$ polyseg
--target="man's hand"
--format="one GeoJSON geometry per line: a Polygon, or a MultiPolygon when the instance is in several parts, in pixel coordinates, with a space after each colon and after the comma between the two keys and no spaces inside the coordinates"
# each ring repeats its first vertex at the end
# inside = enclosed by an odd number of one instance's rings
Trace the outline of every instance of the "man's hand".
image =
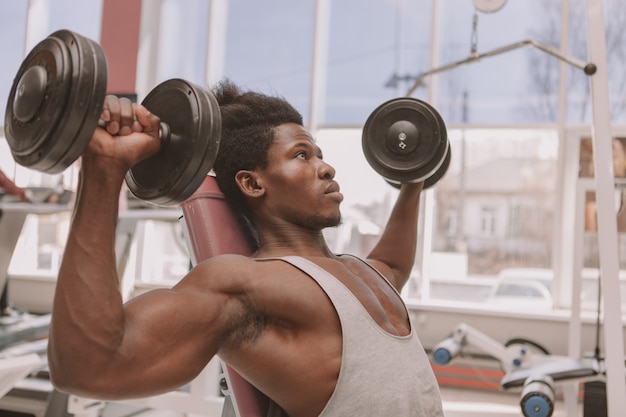
{"type": "Polygon", "coordinates": [[[89,144],[83,156],[83,161],[89,163],[95,158],[103,158],[108,159],[108,163],[112,164],[111,168],[117,167],[125,172],[140,161],[153,155],[159,151],[160,147],[159,131],[160,127],[160,119],[140,104],[134,104],[129,99],[108,95],[105,100],[101,118],[106,127],[96,129],[89,144]]]}
{"type": "Polygon", "coordinates": [[[23,202],[31,202],[34,196],[33,192],[31,190],[27,189],[20,189],[20,193],[18,195],[19,199],[23,202]]]}

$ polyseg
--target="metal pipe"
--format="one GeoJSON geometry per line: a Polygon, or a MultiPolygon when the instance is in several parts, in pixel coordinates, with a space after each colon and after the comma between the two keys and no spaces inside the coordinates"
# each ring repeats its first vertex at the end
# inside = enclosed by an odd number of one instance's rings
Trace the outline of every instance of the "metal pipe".
{"type": "Polygon", "coordinates": [[[526,46],[530,46],[534,47],[584,71],[586,75],[591,75],[595,73],[597,69],[595,64],[586,62],[563,54],[558,49],[534,40],[528,39],[513,44],[497,48],[493,50],[482,53],[473,53],[468,57],[464,59],[432,69],[422,73],[417,76],[413,85],[408,91],[406,95],[411,96],[419,86],[423,84],[423,80],[428,76],[453,69],[459,66],[471,63],[481,59],[494,56],[526,46]]]}
{"type": "Polygon", "coordinates": [[[608,67],[603,2],[587,0],[586,5],[588,47],[590,58],[599,64],[598,73],[591,80],[592,111],[593,115],[592,135],[596,191],[598,243],[600,277],[604,306],[604,323],[603,327],[606,370],[606,388],[608,417],[623,416],[626,409],[626,382],[624,376],[624,348],[622,318],[622,304],[619,280],[619,244],[617,230],[616,212],[614,204],[614,170],[612,160],[612,140],[608,78],[608,67]]]}

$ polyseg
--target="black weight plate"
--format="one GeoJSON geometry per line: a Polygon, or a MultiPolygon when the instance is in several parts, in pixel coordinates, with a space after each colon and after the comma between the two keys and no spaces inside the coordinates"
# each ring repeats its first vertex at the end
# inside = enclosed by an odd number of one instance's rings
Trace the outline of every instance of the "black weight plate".
{"type": "Polygon", "coordinates": [[[441,164],[446,154],[448,145],[446,127],[438,112],[429,104],[414,98],[403,97],[390,100],[382,104],[374,110],[365,123],[363,131],[362,144],[365,157],[374,170],[387,179],[397,182],[413,182],[422,180],[430,176],[441,164]]]}
{"type": "Polygon", "coordinates": [[[30,52],[22,63],[15,77],[8,99],[5,116],[5,135],[15,161],[21,165],[35,169],[39,169],[49,165],[46,160],[46,151],[53,139],[53,134],[57,124],[64,116],[64,110],[67,100],[68,92],[71,87],[71,56],[64,43],[59,38],[46,38],[36,45],[30,52]],[[32,82],[32,75],[39,73],[44,80],[38,84],[32,82]]]}
{"type": "Polygon", "coordinates": [[[47,173],[56,173],[61,172],[77,159],[87,145],[95,128],[102,108],[106,86],[107,68],[103,51],[96,43],[73,32],[65,30],[61,30],[52,34],[35,46],[23,62],[16,77],[9,97],[5,118],[6,136],[14,158],[21,165],[47,173]],[[32,82],[39,80],[32,75],[36,74],[44,81],[40,84],[32,82]]]}
{"type": "Polygon", "coordinates": [[[96,127],[102,111],[107,84],[107,62],[103,50],[96,42],[68,30],[60,30],[51,35],[64,41],[72,56],[72,86],[70,90],[64,118],[60,121],[55,131],[54,146],[49,149],[48,160],[55,164],[46,170],[47,173],[60,172],[76,161],[86,148],[96,127]]]}
{"type": "MultiPolygon", "coordinates": [[[[451,159],[451,148],[448,144],[448,150],[444,159],[441,164],[432,175],[425,179],[423,189],[428,189],[435,185],[438,181],[444,177],[449,167],[451,159]]],[[[394,187],[400,190],[401,182],[392,181],[386,178],[385,181],[394,187]]],[[[410,181],[413,182],[420,182],[418,181],[410,181]]]]}
{"type": "Polygon", "coordinates": [[[424,184],[424,188],[427,189],[433,186],[440,180],[445,176],[449,167],[451,159],[451,148],[449,144],[448,145],[446,155],[442,163],[436,170],[432,175],[425,179],[424,184]]]}
{"type": "Polygon", "coordinates": [[[175,205],[187,199],[200,185],[212,168],[218,152],[221,132],[221,116],[218,104],[214,96],[207,90],[181,79],[170,79],[157,86],[147,95],[142,104],[168,126],[171,133],[169,140],[162,138],[162,147],[157,154],[135,165],[126,175],[126,182],[131,192],[140,199],[162,206],[175,205]]]}

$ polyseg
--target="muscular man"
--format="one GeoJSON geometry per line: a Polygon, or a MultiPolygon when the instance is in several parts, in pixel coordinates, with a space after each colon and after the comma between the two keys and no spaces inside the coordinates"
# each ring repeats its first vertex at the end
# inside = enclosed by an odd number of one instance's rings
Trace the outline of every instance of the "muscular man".
{"type": "Polygon", "coordinates": [[[290,417],[327,416],[443,416],[439,391],[429,363],[398,292],[407,280],[414,260],[419,199],[422,184],[403,185],[387,225],[379,241],[365,261],[332,253],[324,240],[322,230],[339,224],[342,198],[333,168],[323,160],[322,153],[311,136],[303,127],[300,114],[283,99],[242,91],[228,81],[213,89],[221,110],[223,129],[215,171],[220,186],[235,210],[247,218],[259,247],[253,256],[219,255],[199,264],[171,289],[159,289],[122,304],[113,250],[117,217],[117,200],[126,170],[158,149],[158,118],[139,105],[134,111],[138,124],[133,122],[133,111],[129,103],[108,96],[102,118],[109,122],[107,130],[97,129],[82,159],[77,202],[58,280],[49,339],[49,362],[53,383],[62,390],[92,398],[113,399],[151,395],[178,388],[195,377],[216,354],[271,399],[290,417]]]}
{"type": "MultiPolygon", "coordinates": [[[[20,320],[20,313],[13,309],[10,305],[8,297],[8,282],[5,282],[0,297],[0,325],[8,325],[16,323],[20,320]]],[[[1,169],[0,172],[0,196],[4,193],[14,195],[21,201],[24,202],[30,201],[31,197],[30,191],[16,185],[14,181],[9,178],[1,169]]],[[[2,217],[2,212],[0,209],[0,220],[2,217]]]]}

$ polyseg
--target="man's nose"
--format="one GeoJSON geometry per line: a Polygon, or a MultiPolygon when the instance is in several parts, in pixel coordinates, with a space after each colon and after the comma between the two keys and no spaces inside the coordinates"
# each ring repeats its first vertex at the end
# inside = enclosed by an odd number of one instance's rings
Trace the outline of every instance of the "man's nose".
{"type": "Polygon", "coordinates": [[[327,179],[333,179],[336,173],[335,169],[330,165],[327,163],[323,161],[320,162],[320,166],[318,169],[318,174],[320,178],[327,179]]]}

